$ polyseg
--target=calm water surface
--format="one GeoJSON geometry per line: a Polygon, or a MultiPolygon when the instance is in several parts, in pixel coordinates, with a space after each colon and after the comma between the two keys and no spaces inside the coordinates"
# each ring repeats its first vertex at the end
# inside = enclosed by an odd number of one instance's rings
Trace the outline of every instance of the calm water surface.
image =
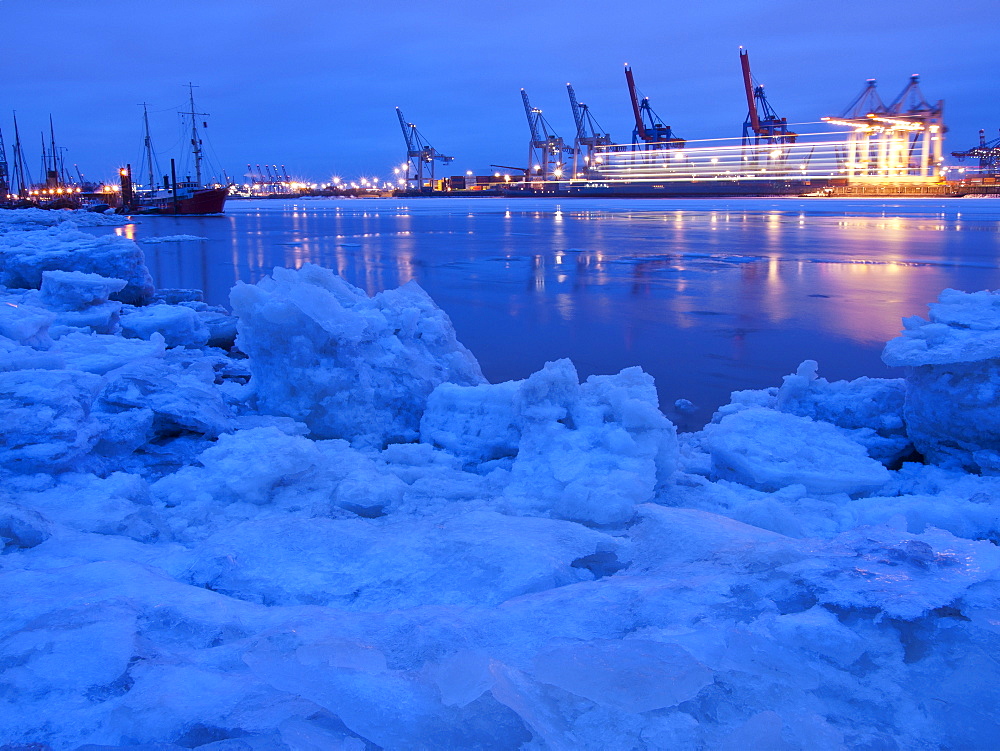
{"type": "Polygon", "coordinates": [[[549,360],[570,356],[583,376],[639,365],[656,378],[662,408],[683,427],[698,427],[734,390],[776,385],[804,359],[818,359],[821,374],[829,379],[901,376],[880,363],[881,346],[899,331],[901,316],[921,314],[946,286],[969,291],[1000,288],[1000,199],[901,200],[775,199],[705,200],[333,199],[231,202],[224,217],[148,217],[118,230],[141,244],[158,288],[202,288],[209,303],[228,304],[228,290],[238,281],[254,283],[277,266],[297,267],[308,262],[331,268],[371,294],[415,279],[452,318],[461,341],[474,352],[491,382],[525,377],[549,360]],[[673,414],[673,403],[683,397],[700,408],[692,415],[673,414]],[[184,234],[207,239],[158,243],[144,240],[184,234]]]}

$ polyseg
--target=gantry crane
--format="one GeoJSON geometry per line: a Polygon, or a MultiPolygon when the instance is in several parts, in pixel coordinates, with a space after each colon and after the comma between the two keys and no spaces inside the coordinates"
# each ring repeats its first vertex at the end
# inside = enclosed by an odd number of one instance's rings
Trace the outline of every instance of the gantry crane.
{"type": "Polygon", "coordinates": [[[839,118],[821,118],[831,124],[852,128],[848,137],[845,167],[847,180],[863,179],[912,178],[935,179],[942,163],[943,123],[943,100],[932,105],[924,98],[919,86],[919,76],[913,75],[898,97],[889,105],[884,104],[877,92],[875,79],[868,79],[864,89],[839,118]]]}
{"type": "Polygon", "coordinates": [[[943,163],[942,145],[945,128],[943,120],[944,100],[939,100],[933,104],[926,100],[919,86],[919,75],[914,74],[899,95],[887,108],[892,120],[901,120],[900,125],[909,125],[901,135],[907,140],[906,147],[905,164],[919,168],[921,174],[929,175],[943,163]]]}
{"type": "Polygon", "coordinates": [[[919,87],[919,75],[914,74],[897,98],[887,107],[888,112],[892,115],[919,119],[923,121],[939,120],[943,114],[943,99],[934,104],[928,103],[919,87]]]}
{"type": "Polygon", "coordinates": [[[528,168],[525,174],[525,181],[539,180],[544,181],[558,180],[563,178],[566,165],[563,154],[573,154],[573,148],[566,145],[562,138],[553,132],[551,126],[543,116],[541,109],[532,107],[526,92],[522,87],[521,93],[530,132],[528,159],[528,168]]]}
{"type": "Polygon", "coordinates": [[[407,187],[415,187],[419,192],[428,189],[433,190],[435,183],[435,162],[439,161],[445,164],[452,162],[454,157],[443,155],[431,146],[417,129],[416,125],[406,121],[400,108],[396,106],[396,112],[407,146],[407,162],[405,179],[407,187]],[[425,164],[429,166],[429,186],[425,186],[424,170],[425,164]]]}
{"type": "Polygon", "coordinates": [[[678,148],[683,147],[685,140],[675,135],[669,125],[664,125],[659,117],[651,108],[648,97],[640,98],[635,85],[631,67],[626,63],[625,68],[625,74],[634,115],[635,125],[632,138],[632,144],[637,145],[641,144],[647,149],[678,148]]]}
{"type": "Polygon", "coordinates": [[[576,135],[573,148],[573,177],[582,178],[599,157],[596,153],[598,148],[612,144],[610,134],[601,132],[601,128],[590,112],[587,104],[578,103],[572,84],[567,83],[567,89],[576,128],[576,135]]]}
{"type": "Polygon", "coordinates": [[[743,126],[743,145],[782,144],[795,142],[797,134],[788,130],[787,120],[778,116],[766,98],[763,85],[759,84],[755,85],[751,75],[748,53],[741,46],[740,56],[744,85],[748,106],[748,114],[743,126]]]}
{"type": "Polygon", "coordinates": [[[885,114],[887,109],[876,89],[876,79],[866,79],[865,87],[839,117],[843,119],[850,120],[866,118],[870,114],[885,114]]]}
{"type": "Polygon", "coordinates": [[[962,160],[966,158],[978,159],[980,175],[994,177],[1000,175],[1000,138],[987,142],[985,136],[985,131],[981,129],[979,133],[979,146],[963,151],[952,152],[952,156],[962,160]]]}

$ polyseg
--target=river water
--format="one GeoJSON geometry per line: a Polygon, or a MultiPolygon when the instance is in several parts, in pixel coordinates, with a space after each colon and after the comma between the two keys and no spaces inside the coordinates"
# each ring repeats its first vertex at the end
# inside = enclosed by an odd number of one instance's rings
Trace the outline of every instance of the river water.
{"type": "Polygon", "coordinates": [[[425,198],[417,199],[334,199],[231,201],[224,216],[196,217],[149,216],[116,231],[140,242],[158,288],[202,288],[209,303],[228,305],[228,290],[238,281],[254,283],[277,266],[297,267],[307,262],[329,267],[371,294],[415,279],[451,317],[461,340],[477,357],[492,382],[525,377],[550,360],[569,356],[583,377],[638,365],[655,377],[662,409],[683,428],[700,427],[734,390],[776,385],[804,359],[815,359],[827,379],[902,376],[880,363],[881,348],[900,328],[900,317],[919,314],[947,287],[969,291],[1000,288],[1000,199],[794,199],[678,200],[425,198]],[[683,398],[697,405],[693,414],[675,413],[674,401],[683,398]],[[154,240],[180,234],[206,239],[164,242],[154,240]]]}

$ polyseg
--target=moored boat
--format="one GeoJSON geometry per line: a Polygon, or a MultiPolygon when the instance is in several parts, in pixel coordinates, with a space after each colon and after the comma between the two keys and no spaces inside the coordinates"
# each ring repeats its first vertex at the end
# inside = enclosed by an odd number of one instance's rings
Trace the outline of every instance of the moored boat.
{"type": "Polygon", "coordinates": [[[175,195],[174,190],[162,190],[152,194],[137,194],[131,203],[130,212],[135,213],[180,214],[186,215],[223,213],[226,199],[229,192],[227,187],[200,187],[192,183],[177,183],[175,195]]]}
{"type": "Polygon", "coordinates": [[[148,182],[143,190],[133,190],[131,167],[121,171],[122,179],[123,211],[132,213],[200,215],[223,213],[229,190],[226,186],[202,184],[202,142],[198,132],[196,116],[204,113],[196,113],[193,97],[193,85],[189,84],[190,111],[182,113],[191,117],[191,144],[196,178],[177,181],[174,160],[171,158],[171,174],[164,177],[162,187],[157,184],[153,167],[154,159],[149,130],[148,114],[145,108],[143,113],[145,130],[144,157],[148,171],[148,182]]]}

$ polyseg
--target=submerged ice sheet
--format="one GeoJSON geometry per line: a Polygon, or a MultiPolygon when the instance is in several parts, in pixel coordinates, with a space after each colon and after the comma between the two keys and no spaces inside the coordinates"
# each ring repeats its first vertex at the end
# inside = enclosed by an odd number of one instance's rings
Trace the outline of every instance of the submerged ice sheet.
{"type": "Polygon", "coordinates": [[[944,295],[930,323],[950,330],[932,340],[987,354],[975,362],[906,362],[905,378],[826,382],[811,360],[771,389],[737,392],[705,430],[680,435],[658,408],[652,379],[637,368],[581,381],[571,361],[556,361],[523,380],[489,385],[443,313],[415,284],[370,297],[323,268],[277,269],[267,281],[232,291],[237,322],[190,291],[164,291],[146,306],[111,299],[125,282],[99,242],[0,213],[0,247],[28,247],[36,260],[70,252],[79,262],[0,289],[0,741],[15,748],[300,751],[323,749],[985,748],[997,738],[1000,488],[988,456],[995,352],[967,342],[992,335],[992,295],[944,295]],[[978,425],[968,425],[959,406],[978,393],[978,425]]]}

